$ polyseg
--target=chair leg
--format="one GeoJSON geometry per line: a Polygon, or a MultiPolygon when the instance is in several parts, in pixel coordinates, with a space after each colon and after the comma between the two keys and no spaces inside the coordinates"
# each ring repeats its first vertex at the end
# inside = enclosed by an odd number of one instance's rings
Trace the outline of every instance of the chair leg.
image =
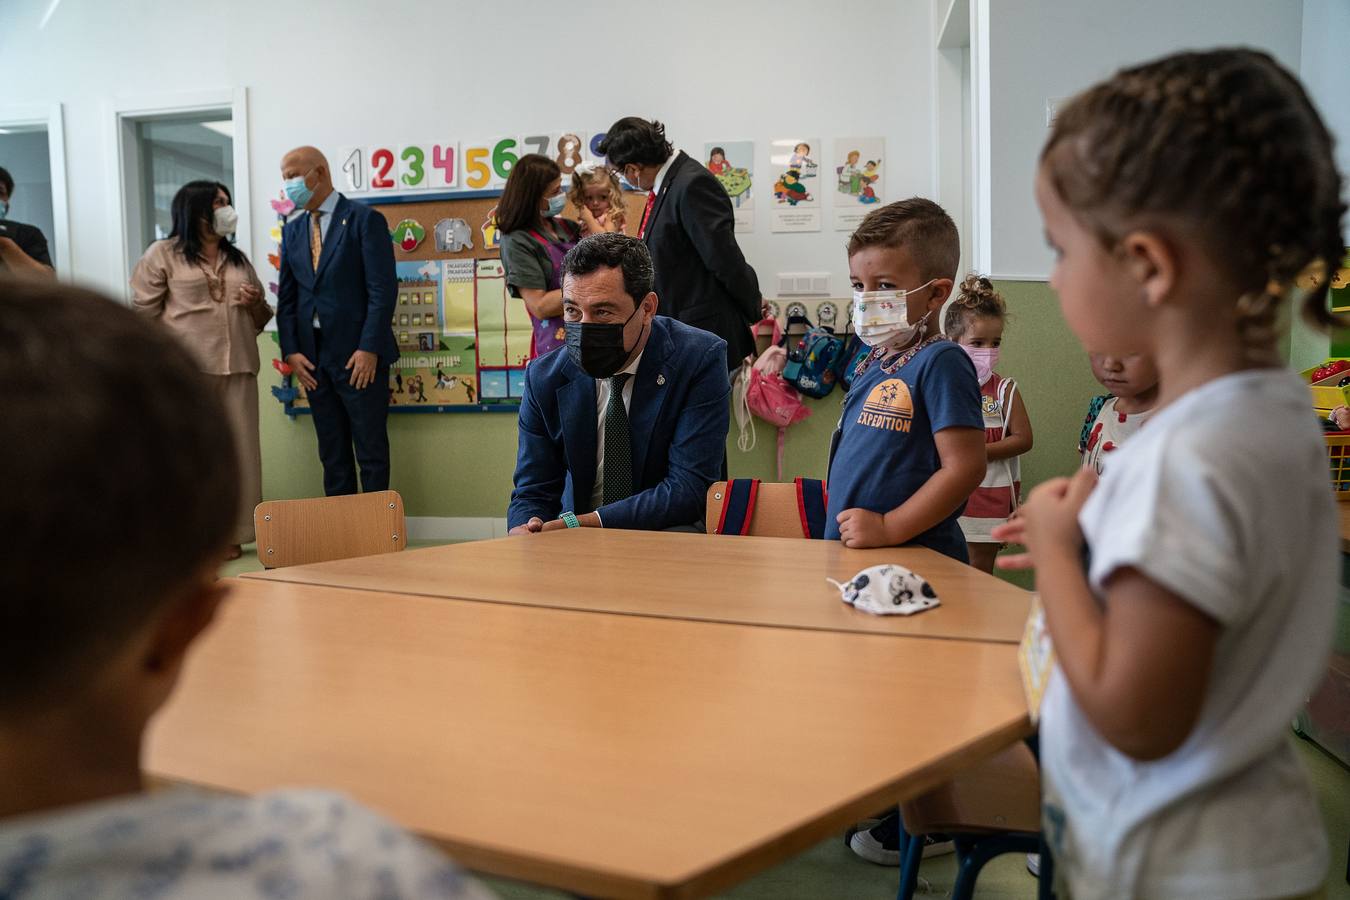
{"type": "Polygon", "coordinates": [[[994,857],[1008,853],[1022,853],[1035,852],[1039,843],[1039,837],[1027,834],[1008,833],[977,837],[974,841],[958,841],[957,847],[961,851],[956,879],[952,892],[952,900],[972,900],[976,881],[984,865],[994,857]]]}
{"type": "Polygon", "coordinates": [[[912,900],[916,891],[924,846],[923,835],[911,836],[902,831],[901,838],[903,842],[901,876],[897,900],[912,900]]]}
{"type": "Polygon", "coordinates": [[[1054,900],[1054,861],[1043,833],[1039,836],[1039,867],[1037,900],[1054,900]]]}

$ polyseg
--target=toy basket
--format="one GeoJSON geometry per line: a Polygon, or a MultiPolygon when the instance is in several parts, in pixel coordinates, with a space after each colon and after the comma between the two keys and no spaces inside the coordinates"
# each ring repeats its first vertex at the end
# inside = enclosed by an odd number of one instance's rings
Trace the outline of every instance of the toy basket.
{"type": "Polygon", "coordinates": [[[1327,450],[1331,481],[1338,500],[1350,500],[1350,432],[1324,434],[1327,450]]]}
{"type": "Polygon", "coordinates": [[[1334,357],[1326,360],[1318,366],[1304,370],[1301,374],[1305,382],[1309,383],[1309,387],[1315,409],[1322,411],[1324,415],[1338,406],[1350,406],[1350,384],[1343,388],[1338,386],[1338,382],[1350,374],[1350,369],[1337,373],[1318,382],[1311,382],[1311,377],[1318,367],[1337,361],[1342,358],[1334,357]]]}

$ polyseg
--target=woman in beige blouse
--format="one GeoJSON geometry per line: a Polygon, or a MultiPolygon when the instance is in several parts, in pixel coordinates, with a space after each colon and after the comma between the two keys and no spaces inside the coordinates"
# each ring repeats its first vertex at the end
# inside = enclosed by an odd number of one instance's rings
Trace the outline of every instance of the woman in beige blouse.
{"type": "Polygon", "coordinates": [[[152,243],[138,263],[131,279],[136,309],[161,321],[185,343],[225,404],[231,420],[240,466],[239,507],[235,541],[228,558],[239,558],[242,544],[254,540],[252,511],[261,498],[261,463],[257,379],[259,360],[257,336],[274,313],[264,299],[263,288],[249,260],[228,239],[238,223],[227,187],[214,181],[193,181],[180,188],[172,202],[172,231],[167,239],[152,243]]]}

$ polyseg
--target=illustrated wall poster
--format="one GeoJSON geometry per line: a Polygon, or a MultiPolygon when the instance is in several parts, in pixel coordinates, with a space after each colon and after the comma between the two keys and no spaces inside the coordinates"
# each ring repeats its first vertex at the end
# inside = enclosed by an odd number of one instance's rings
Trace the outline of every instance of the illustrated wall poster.
{"type": "Polygon", "coordinates": [[[773,180],[772,232],[808,232],[821,230],[820,194],[821,188],[820,168],[816,160],[820,139],[785,138],[773,141],[770,159],[773,180]]]}
{"type": "Polygon", "coordinates": [[[871,209],[884,201],[883,174],[884,138],[879,137],[837,138],[834,145],[834,159],[832,173],[834,182],[835,230],[853,231],[871,209]]]}
{"type": "Polygon", "coordinates": [[[454,305],[447,309],[445,283],[447,268],[463,263],[473,264],[472,260],[395,262],[398,290],[393,325],[401,356],[390,371],[390,401],[392,405],[445,405],[476,403],[476,344],[472,330],[472,296],[468,303],[467,331],[462,291],[456,296],[454,305]],[[452,321],[456,332],[449,331],[452,321]]]}
{"type": "Polygon", "coordinates": [[[751,232],[754,228],[754,194],[752,189],[754,160],[754,143],[750,141],[726,141],[705,144],[704,163],[726,191],[732,203],[736,232],[751,232]]]}

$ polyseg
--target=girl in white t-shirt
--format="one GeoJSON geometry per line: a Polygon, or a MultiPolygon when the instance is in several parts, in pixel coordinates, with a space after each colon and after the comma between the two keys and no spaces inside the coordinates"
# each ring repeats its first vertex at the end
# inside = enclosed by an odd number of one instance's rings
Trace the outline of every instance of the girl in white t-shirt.
{"type": "Polygon", "coordinates": [[[1156,365],[1149,357],[1136,353],[1120,355],[1089,353],[1093,375],[1110,393],[1091,402],[1081,435],[1078,448],[1084,466],[1092,467],[1099,475],[1103,472],[1106,457],[1139,429],[1152,413],[1158,397],[1158,377],[1156,365]]]}
{"type": "Polygon", "coordinates": [[[1057,260],[1051,279],[1068,325],[1085,347],[1113,354],[1144,353],[1157,363],[1160,390],[1150,422],[1117,451],[1100,481],[1093,467],[1040,486],[996,536],[1028,547],[1012,565],[1034,565],[1056,662],[1040,712],[1044,828],[1057,867],[1075,900],[1098,898],[1279,898],[1311,895],[1325,883],[1328,841],[1308,782],[1290,744],[1290,721],[1322,676],[1332,630],[1339,569],[1338,524],[1322,439],[1302,381],[1283,367],[1275,348],[1277,305],[1307,279],[1305,314],[1326,324],[1327,273],[1342,257],[1342,181],[1333,161],[1333,141],[1296,78],[1262,51],[1225,49],[1182,53],[1120,72],[1062,107],[1040,159],[1035,192],[1057,260]]]}

